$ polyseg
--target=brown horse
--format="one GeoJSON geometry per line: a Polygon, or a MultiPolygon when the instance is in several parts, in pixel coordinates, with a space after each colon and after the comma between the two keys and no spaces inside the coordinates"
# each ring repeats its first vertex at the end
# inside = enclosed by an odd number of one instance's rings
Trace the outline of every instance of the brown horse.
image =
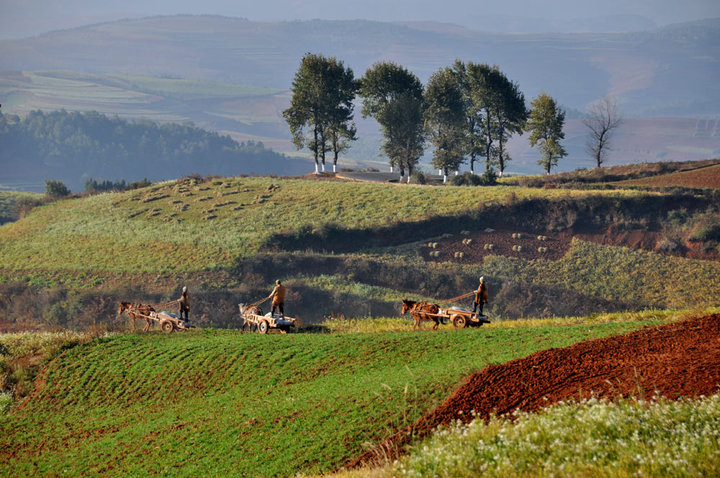
{"type": "Polygon", "coordinates": [[[262,309],[256,305],[240,303],[238,305],[240,314],[243,319],[243,330],[250,326],[250,322],[246,319],[251,315],[257,315],[262,316],[263,314],[262,309]]]}
{"type": "Polygon", "coordinates": [[[402,308],[401,313],[404,314],[408,311],[414,320],[413,330],[420,329],[421,327],[421,320],[430,320],[434,321],[433,330],[437,330],[439,325],[439,317],[435,314],[438,314],[440,309],[438,304],[423,302],[418,302],[406,299],[402,299],[402,308]]]}
{"type": "Polygon", "coordinates": [[[135,331],[135,320],[142,318],[146,320],[146,324],[142,332],[146,332],[149,330],[151,323],[151,319],[148,318],[150,312],[154,312],[155,310],[152,306],[139,303],[124,302],[120,302],[117,314],[119,316],[122,312],[127,311],[128,316],[132,319],[132,326],[135,331]]]}

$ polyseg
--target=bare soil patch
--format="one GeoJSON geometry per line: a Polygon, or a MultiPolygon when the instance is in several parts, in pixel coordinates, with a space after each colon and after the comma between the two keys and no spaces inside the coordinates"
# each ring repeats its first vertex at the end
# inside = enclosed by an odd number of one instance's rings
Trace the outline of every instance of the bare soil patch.
{"type": "Polygon", "coordinates": [[[634,185],[658,187],[673,187],[712,188],[716,189],[720,188],[720,165],[711,166],[700,168],[689,171],[681,171],[639,179],[628,180],[617,183],[619,185],[634,185]]]}
{"type": "Polygon", "coordinates": [[[644,229],[624,230],[615,226],[611,226],[603,231],[564,231],[560,233],[540,233],[510,229],[487,229],[483,232],[474,232],[457,235],[448,235],[424,244],[420,249],[420,253],[424,260],[442,262],[448,261],[466,264],[481,264],[486,256],[492,255],[517,258],[525,260],[536,260],[541,259],[555,261],[560,259],[567,253],[574,238],[605,245],[624,247],[674,256],[705,260],[720,260],[720,253],[715,249],[704,249],[701,243],[686,242],[678,245],[674,250],[665,250],[660,246],[664,238],[662,232],[644,229]]]}
{"type": "Polygon", "coordinates": [[[409,442],[413,429],[416,438],[427,436],[436,428],[458,420],[468,422],[475,417],[486,420],[493,414],[511,414],[516,410],[532,412],[562,401],[595,397],[613,399],[624,397],[635,397],[650,399],[660,396],[670,399],[714,394],[720,392],[720,315],[716,314],[667,325],[649,328],[620,336],[595,340],[560,349],[551,349],[535,353],[525,358],[489,367],[471,376],[439,407],[420,419],[413,427],[404,429],[352,462],[347,467],[378,463],[402,453],[409,442]]]}

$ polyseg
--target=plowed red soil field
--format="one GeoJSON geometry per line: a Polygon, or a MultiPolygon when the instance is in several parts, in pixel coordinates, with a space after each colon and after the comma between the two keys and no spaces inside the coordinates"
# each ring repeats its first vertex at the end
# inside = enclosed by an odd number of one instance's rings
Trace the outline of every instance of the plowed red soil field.
{"type": "Polygon", "coordinates": [[[662,187],[671,187],[676,186],[698,188],[720,188],[720,164],[688,171],[683,171],[637,179],[623,181],[616,183],[620,185],[636,185],[662,187]]]}
{"type": "MultiPolygon", "coordinates": [[[[532,412],[561,401],[594,397],[613,399],[621,397],[639,397],[650,399],[659,396],[671,399],[720,393],[720,315],[712,315],[662,326],[644,329],[624,335],[581,343],[566,348],[541,351],[524,358],[489,367],[471,376],[439,407],[419,420],[414,426],[415,435],[421,437],[429,435],[435,428],[459,420],[466,422],[475,417],[486,419],[493,414],[510,414],[517,409],[532,412]]],[[[410,440],[411,428],[406,428],[346,466],[351,468],[364,464],[374,464],[401,453],[410,440]]]]}

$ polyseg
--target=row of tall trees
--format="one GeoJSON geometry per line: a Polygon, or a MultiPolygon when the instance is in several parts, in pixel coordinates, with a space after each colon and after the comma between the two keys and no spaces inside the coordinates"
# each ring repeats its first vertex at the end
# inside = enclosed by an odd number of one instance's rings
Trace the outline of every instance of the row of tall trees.
{"type": "Polygon", "coordinates": [[[470,62],[466,64],[458,60],[453,66],[442,69],[430,77],[425,93],[427,105],[426,122],[428,137],[436,152],[432,164],[446,176],[449,171],[457,170],[467,157],[471,172],[475,173],[475,162],[480,158],[484,158],[486,171],[496,165],[501,177],[510,158],[507,149],[507,143],[511,135],[523,132],[528,116],[524,96],[516,82],[511,81],[498,67],[470,62]]]}
{"type": "Polygon", "coordinates": [[[356,95],[362,99],[362,116],[375,118],[383,133],[382,151],[389,159],[391,168],[398,168],[402,177],[407,172],[409,178],[421,158],[427,140],[433,147],[433,166],[446,177],[467,161],[473,174],[476,162],[483,160],[486,172],[495,166],[502,176],[510,159],[506,145],[512,135],[530,131],[531,146],[539,146],[542,157],[539,162],[548,173],[566,153],[559,142],[563,139],[564,113],[551,97],[542,93],[527,108],[524,96],[517,83],[512,81],[496,66],[459,61],[434,73],[425,87],[415,75],[403,67],[391,62],[376,63],[359,79],[355,79],[352,70],[337,59],[308,53],[303,58],[293,81],[291,105],[283,114],[290,128],[295,146],[299,149],[305,147],[314,154],[316,172],[325,171],[326,152],[333,152],[333,172],[336,167],[338,157],[356,137],[353,110],[356,95]]]}

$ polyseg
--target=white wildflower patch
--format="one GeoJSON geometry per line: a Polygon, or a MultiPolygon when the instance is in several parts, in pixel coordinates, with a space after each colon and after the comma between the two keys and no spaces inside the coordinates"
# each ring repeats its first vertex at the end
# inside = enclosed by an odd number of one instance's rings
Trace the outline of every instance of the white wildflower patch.
{"type": "Polygon", "coordinates": [[[417,477],[512,476],[636,476],[720,476],[720,394],[709,397],[692,400],[647,402],[643,401],[622,401],[618,403],[592,399],[577,403],[562,403],[535,414],[517,412],[514,422],[502,417],[493,417],[487,422],[475,421],[467,425],[455,424],[414,448],[410,456],[399,461],[394,471],[399,476],[417,477]]]}

